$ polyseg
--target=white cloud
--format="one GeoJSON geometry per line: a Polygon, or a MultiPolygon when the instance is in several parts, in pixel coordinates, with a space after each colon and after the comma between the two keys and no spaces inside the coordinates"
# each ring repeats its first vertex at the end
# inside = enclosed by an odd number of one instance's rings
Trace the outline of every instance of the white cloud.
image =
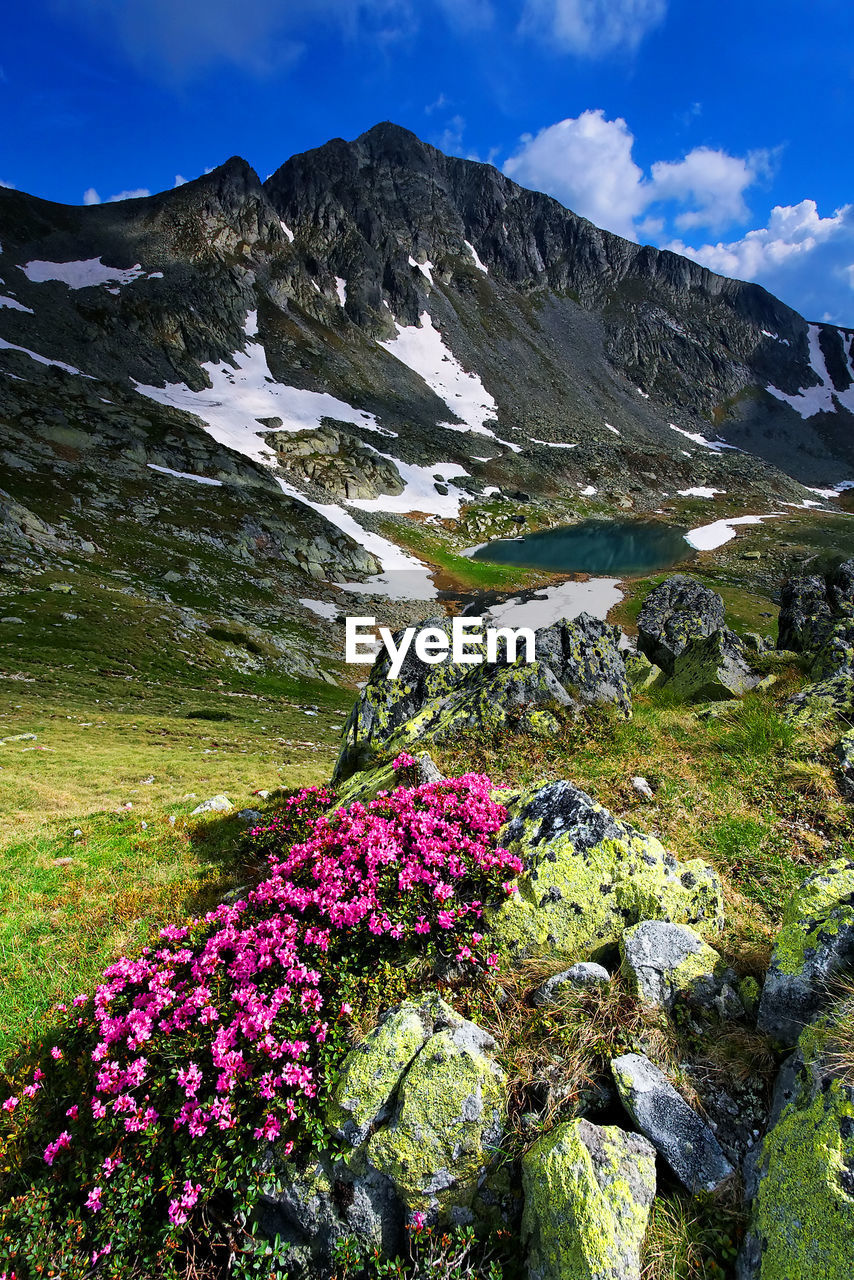
{"type": "Polygon", "coordinates": [[[6,181],[0,180],[0,188],[16,190],[15,184],[6,181]]]}
{"type": "Polygon", "coordinates": [[[138,188],[122,191],[109,197],[107,202],[110,203],[150,196],[151,192],[148,188],[138,188]]]}
{"type": "Polygon", "coordinates": [[[655,162],[646,176],[633,158],[634,137],[623,118],[608,120],[599,108],[544,128],[534,137],[523,137],[521,149],[504,164],[504,172],[524,184],[547,192],[598,225],[634,240],[640,234],[653,237],[662,233],[667,223],[658,205],[678,205],[671,214],[675,229],[684,231],[701,225],[715,230],[746,220],[749,215],[743,192],[769,172],[772,157],[768,151],[755,151],[742,158],[708,147],[696,147],[680,160],[655,162]],[[638,221],[654,205],[656,213],[638,221]]]}
{"type": "Polygon", "coordinates": [[[770,171],[771,157],[767,151],[756,151],[745,157],[732,156],[723,151],[701,146],[692,150],[680,162],[659,161],[650,166],[655,201],[673,200],[693,206],[676,216],[675,225],[682,231],[700,225],[715,229],[746,221],[750,214],[744,199],[745,190],[770,171]]]}
{"type": "Polygon", "coordinates": [[[176,174],[174,181],[174,188],[177,188],[186,184],[188,180],[180,174],[176,174]]]}
{"type": "Polygon", "coordinates": [[[94,187],[90,187],[84,192],[83,199],[83,203],[88,206],[100,204],[102,199],[94,187]]]}
{"type": "Polygon", "coordinates": [[[667,0],[525,0],[520,27],[523,32],[539,35],[563,50],[587,57],[597,57],[617,51],[634,50],[648,33],[663,21],[667,8],[667,0]]]}
{"type": "Polygon", "coordinates": [[[643,188],[643,172],[631,157],[634,139],[624,119],[606,120],[602,109],[584,111],[579,117],[566,119],[541,130],[535,137],[524,136],[521,149],[504,164],[504,172],[522,184],[551,194],[578,213],[605,228],[632,239],[636,238],[634,222],[648,204],[643,188]]]}
{"type": "Polygon", "coordinates": [[[673,239],[664,246],[693,259],[719,273],[760,283],[811,318],[821,317],[845,324],[854,324],[854,205],[843,206],[831,216],[822,217],[814,200],[806,199],[795,205],[773,207],[766,227],[751,230],[739,239],[694,247],[673,239]]]}

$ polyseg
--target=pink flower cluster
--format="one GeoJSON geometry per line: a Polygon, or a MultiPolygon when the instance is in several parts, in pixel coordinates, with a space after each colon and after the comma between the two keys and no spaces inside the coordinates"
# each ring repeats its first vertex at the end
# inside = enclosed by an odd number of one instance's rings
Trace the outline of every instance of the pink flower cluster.
{"type": "MultiPolygon", "coordinates": [[[[51,1166],[63,1150],[74,1160],[72,1135],[94,1125],[110,1152],[84,1204],[95,1214],[109,1201],[112,1174],[133,1155],[135,1135],[151,1137],[183,1131],[193,1141],[239,1125],[259,1143],[289,1137],[285,1152],[292,1150],[300,1118],[317,1092],[329,1028],[352,1011],[342,1000],[338,977],[349,956],[364,956],[379,947],[418,944],[485,968],[497,960],[480,952],[482,897],[508,892],[523,864],[495,842],[506,812],[491,796],[488,777],[471,775],[381,794],[368,805],[358,803],[313,820],[309,838],[268,858],[269,874],[242,900],[220,906],[200,920],[161,930],[158,945],[108,967],[85,1019],[94,1021],[90,1093],[64,1112],[71,1123],[44,1149],[44,1161],[51,1166]]],[[[269,838],[293,829],[301,814],[325,795],[310,788],[290,800],[286,816],[253,834],[269,838]]],[[[168,1221],[175,1227],[185,1224],[202,1188],[188,1180],[181,1195],[169,1200],[168,1221]]],[[[39,1068],[24,1093],[29,1099],[39,1091],[44,1074],[39,1068]]],[[[66,1070],[65,1054],[53,1048],[51,1070],[66,1070]]],[[[19,1101],[12,1096],[1,1105],[11,1120],[19,1101]]],[[[75,1021],[86,997],[75,999],[75,1021]]]]}

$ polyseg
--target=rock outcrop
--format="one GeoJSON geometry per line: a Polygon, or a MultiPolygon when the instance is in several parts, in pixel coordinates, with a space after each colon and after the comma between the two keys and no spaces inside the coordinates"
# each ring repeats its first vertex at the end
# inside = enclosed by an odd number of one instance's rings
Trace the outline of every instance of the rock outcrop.
{"type": "Polygon", "coordinates": [[[489,914],[489,928],[497,948],[509,958],[545,949],[571,960],[586,960],[608,953],[629,926],[651,918],[704,924],[707,929],[717,929],[722,917],[721,887],[716,873],[700,859],[679,863],[657,840],[620,821],[570,782],[561,781],[501,798],[508,808],[508,822],[499,834],[499,843],[521,857],[526,869],[518,882],[518,891],[489,914]]]}
{"type": "Polygon", "coordinates": [[[393,1008],[370,1034],[345,1057],[326,1116],[330,1137],[353,1148],[346,1161],[331,1148],[302,1170],[279,1157],[274,1146],[267,1154],[261,1225],[268,1235],[280,1234],[292,1247],[295,1258],[311,1269],[328,1264],[334,1242],[351,1233],[393,1255],[401,1243],[404,1225],[416,1211],[442,1224],[471,1222],[493,1164],[505,1124],[506,1077],[494,1058],[495,1041],[486,1032],[460,1016],[436,994],[393,1008]]]}
{"type": "Polygon", "coordinates": [[[645,1004],[671,1011],[680,1007],[713,1010],[726,1017],[738,1016],[744,1011],[737,993],[738,978],[715,950],[687,925],[657,920],[643,922],[624,931],[621,941],[622,967],[630,986],[645,1004]]]}
{"type": "Polygon", "coordinates": [[[736,1266],[736,1280],[850,1280],[854,1255],[854,1087],[841,1077],[828,1052],[834,1021],[829,1018],[802,1031],[796,1051],[783,1065],[775,1088],[768,1129],[764,1139],[746,1161],[746,1191],[752,1201],[751,1222],[736,1266]]]}
{"type": "Polygon", "coordinates": [[[721,597],[689,576],[680,574],[669,577],[646,596],[638,620],[638,648],[645,656],[668,675],[673,675],[675,661],[686,649],[690,642],[708,637],[724,626],[724,605],[721,597]]]}
{"type": "MultiPolygon", "coordinates": [[[[557,708],[579,708],[584,704],[611,703],[628,716],[631,704],[617,628],[583,614],[576,620],[560,622],[535,632],[535,661],[506,664],[506,651],[498,650],[498,661],[469,665],[453,661],[450,650],[440,663],[424,663],[410,646],[396,679],[390,678],[391,659],[386,651],[377,659],[346,723],[343,743],[334,775],[336,783],[385,756],[422,743],[446,741],[466,732],[494,733],[519,726],[544,734],[556,732],[558,724],[551,712],[557,708]]],[[[423,623],[450,637],[452,620],[436,616],[423,623]]]]}

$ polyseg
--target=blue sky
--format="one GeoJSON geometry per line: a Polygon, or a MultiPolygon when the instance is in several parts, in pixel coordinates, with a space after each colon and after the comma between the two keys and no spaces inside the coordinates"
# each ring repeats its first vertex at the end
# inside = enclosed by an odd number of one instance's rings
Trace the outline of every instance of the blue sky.
{"type": "Polygon", "coordinates": [[[0,59],[0,181],[53,200],[75,203],[170,187],[238,153],[264,177],[292,154],[338,136],[352,138],[381,119],[392,119],[451,153],[490,161],[522,183],[550,193],[578,212],[625,236],[688,253],[720,272],[759,281],[810,317],[854,325],[854,172],[851,137],[854,120],[854,6],[847,0],[362,0],[33,0],[6,13],[0,59]]]}

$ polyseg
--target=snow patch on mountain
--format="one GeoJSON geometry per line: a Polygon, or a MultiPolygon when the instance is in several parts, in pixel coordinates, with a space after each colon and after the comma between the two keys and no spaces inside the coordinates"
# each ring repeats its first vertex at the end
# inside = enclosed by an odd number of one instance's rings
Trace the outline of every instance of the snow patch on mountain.
{"type": "Polygon", "coordinates": [[[716,452],[727,449],[733,449],[737,448],[721,440],[715,440],[711,441],[707,439],[701,434],[697,432],[690,432],[680,427],[673,423],[668,424],[671,429],[700,446],[716,452]]]}
{"type": "Polygon", "coordinates": [[[219,480],[194,473],[188,473],[176,470],[160,465],[152,463],[147,463],[148,468],[162,474],[168,475],[175,478],[187,480],[200,484],[208,486],[221,487],[223,482],[219,480]]]}
{"type": "Polygon", "coordinates": [[[294,232],[286,225],[284,221],[280,220],[280,226],[284,234],[290,243],[293,243],[294,239],[294,232]]]}
{"type": "Polygon", "coordinates": [[[100,256],[89,260],[62,262],[35,260],[26,263],[21,269],[33,283],[57,281],[75,290],[109,284],[128,284],[141,278],[162,278],[162,273],[147,273],[139,263],[127,270],[103,264],[100,256]]]}
{"type": "Polygon", "coordinates": [[[382,495],[373,499],[351,499],[347,504],[362,510],[403,514],[415,511],[447,518],[457,518],[461,503],[469,497],[449,481],[451,477],[465,477],[469,474],[455,463],[444,463],[424,465],[410,464],[376,450],[372,450],[393,463],[403,479],[405,487],[400,495],[382,495]],[[439,493],[436,484],[438,477],[438,483],[448,490],[446,494],[439,493]]]}
{"type": "Polygon", "coordinates": [[[31,308],[27,307],[12,297],[0,295],[0,308],[7,308],[34,315],[35,313],[31,308]]]}
{"type": "Polygon", "coordinates": [[[578,447],[577,443],[567,443],[548,441],[530,437],[530,443],[553,448],[573,449],[578,447]]]}
{"type": "Polygon", "coordinates": [[[347,292],[346,281],[340,277],[335,277],[336,290],[342,310],[346,306],[347,292]]]}
{"type": "Polygon", "coordinates": [[[726,490],[704,486],[695,486],[676,491],[680,496],[712,499],[716,494],[720,493],[725,494],[726,490]]]}
{"type": "Polygon", "coordinates": [[[485,274],[488,274],[488,269],[482,261],[472,243],[465,239],[464,244],[472,258],[476,267],[485,274]]]}
{"type": "Polygon", "coordinates": [[[373,414],[355,408],[327,392],[316,392],[288,386],[275,381],[269,369],[264,348],[260,343],[247,342],[245,351],[234,352],[230,362],[202,364],[211,384],[209,389],[194,391],[182,382],[159,387],[133,382],[137,391],[148,398],[198,416],[218,442],[257,462],[270,463],[273,453],[261,437],[264,430],[258,419],[278,417],[282,420],[281,430],[294,431],[318,428],[323,417],[330,417],[386,435],[393,434],[380,426],[373,414]]]}
{"type": "Polygon", "coordinates": [[[759,524],[764,520],[774,518],[782,513],[771,513],[764,516],[750,515],[719,520],[704,526],[691,530],[684,535],[686,543],[698,550],[712,550],[732,540],[736,535],[735,530],[736,526],[759,524]]]}
{"type": "Polygon", "coordinates": [[[47,358],[31,350],[0,338],[0,350],[11,350],[21,352],[40,364],[57,367],[69,373],[91,379],[92,376],[84,373],[76,367],[57,359],[47,358]]]}
{"type": "MultiPolygon", "coordinates": [[[[776,398],[789,404],[805,420],[821,412],[836,413],[840,405],[854,412],[854,382],[844,391],[836,390],[826,366],[826,360],[820,344],[820,330],[818,324],[808,324],[809,365],[819,380],[819,385],[806,387],[793,394],[785,392],[769,384],[765,389],[776,398]]],[[[854,370],[850,352],[842,342],[849,373],[854,380],[854,370]]]]}
{"type": "Polygon", "coordinates": [[[334,603],[307,598],[300,598],[299,603],[318,616],[330,621],[335,621],[339,616],[340,611],[334,603]]]}
{"type": "Polygon", "coordinates": [[[418,269],[424,276],[432,287],[434,283],[432,273],[434,264],[428,260],[423,263],[418,262],[411,254],[408,257],[408,262],[410,266],[418,269]]]}
{"type": "Polygon", "coordinates": [[[424,310],[418,326],[402,326],[394,322],[398,334],[394,339],[378,342],[382,347],[421,378],[461,421],[462,425],[446,422],[438,424],[447,429],[474,433],[491,438],[519,453],[521,447],[499,439],[485,424],[486,419],[497,420],[497,404],[475,372],[466,372],[444,341],[441,333],[433,324],[430,314],[424,310]]]}

